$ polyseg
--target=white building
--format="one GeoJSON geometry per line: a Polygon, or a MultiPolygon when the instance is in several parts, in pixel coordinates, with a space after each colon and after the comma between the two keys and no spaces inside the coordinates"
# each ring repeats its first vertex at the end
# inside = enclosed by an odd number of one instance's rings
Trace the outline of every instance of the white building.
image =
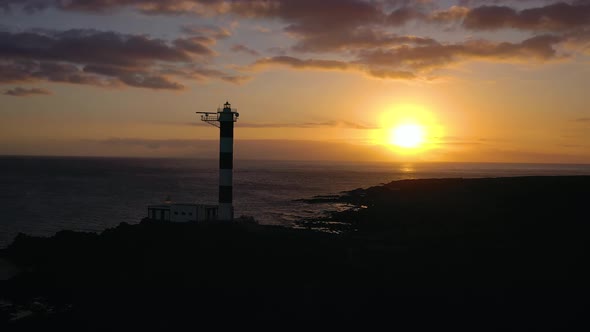
{"type": "Polygon", "coordinates": [[[170,204],[156,205],[148,205],[148,218],[155,220],[160,220],[176,222],[190,222],[213,221],[218,219],[218,205],[195,204],[171,203],[170,204]]]}

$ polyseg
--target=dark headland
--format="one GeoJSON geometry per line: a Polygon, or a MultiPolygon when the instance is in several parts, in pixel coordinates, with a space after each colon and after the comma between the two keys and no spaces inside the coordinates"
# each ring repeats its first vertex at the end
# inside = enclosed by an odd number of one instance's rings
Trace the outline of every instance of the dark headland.
{"type": "Polygon", "coordinates": [[[475,331],[498,330],[578,330],[586,328],[590,298],[589,239],[590,231],[590,176],[570,177],[536,177],[408,180],[347,192],[338,197],[310,198],[309,203],[331,201],[351,203],[355,208],[333,214],[324,221],[303,223],[301,229],[251,224],[210,224],[168,223],[145,220],[136,225],[122,224],[99,234],[62,231],[47,239],[20,234],[2,253],[0,257],[21,271],[15,277],[0,282],[1,324],[16,330],[36,329],[78,331],[202,329],[213,324],[217,327],[241,327],[248,323],[272,323],[279,331],[298,323],[312,328],[323,322],[334,328],[352,323],[364,328],[381,326],[387,330],[399,330],[454,327],[475,331]],[[338,227],[339,233],[318,232],[317,227],[338,227]]]}

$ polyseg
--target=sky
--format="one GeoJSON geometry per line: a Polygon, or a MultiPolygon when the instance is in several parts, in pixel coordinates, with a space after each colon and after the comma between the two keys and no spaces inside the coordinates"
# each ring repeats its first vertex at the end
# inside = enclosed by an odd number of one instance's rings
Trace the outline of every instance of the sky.
{"type": "Polygon", "coordinates": [[[228,100],[240,114],[235,131],[235,157],[241,159],[363,161],[590,163],[590,1],[504,0],[487,1],[367,0],[0,0],[0,155],[112,156],[125,157],[215,157],[218,151],[219,130],[201,121],[195,112],[214,112],[228,100]]]}

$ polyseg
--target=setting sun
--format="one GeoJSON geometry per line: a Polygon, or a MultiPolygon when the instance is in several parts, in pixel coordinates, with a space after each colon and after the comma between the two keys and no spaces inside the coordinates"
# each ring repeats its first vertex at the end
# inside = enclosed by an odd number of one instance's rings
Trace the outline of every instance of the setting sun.
{"type": "Polygon", "coordinates": [[[390,143],[399,147],[406,148],[418,148],[424,141],[424,129],[422,126],[414,124],[404,124],[396,127],[391,130],[390,143]]]}
{"type": "Polygon", "coordinates": [[[418,158],[422,160],[428,159],[430,155],[436,155],[436,151],[441,145],[440,137],[444,136],[443,125],[436,119],[434,110],[424,105],[405,103],[401,103],[384,107],[386,109],[380,113],[378,117],[379,128],[370,133],[371,143],[384,147],[398,158],[418,158]]]}

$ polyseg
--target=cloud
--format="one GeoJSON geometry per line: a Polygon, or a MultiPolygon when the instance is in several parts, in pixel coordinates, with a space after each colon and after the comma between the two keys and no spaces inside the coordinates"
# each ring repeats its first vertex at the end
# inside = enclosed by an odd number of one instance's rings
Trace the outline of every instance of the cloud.
{"type": "Polygon", "coordinates": [[[233,13],[248,17],[269,18],[277,18],[290,23],[289,29],[294,30],[302,29],[307,31],[314,30],[314,31],[329,30],[342,27],[372,22],[376,22],[376,20],[382,16],[382,12],[373,4],[367,1],[355,0],[325,0],[321,1],[311,0],[276,0],[274,1],[229,1],[230,9],[233,13]]]}
{"type": "Polygon", "coordinates": [[[259,59],[249,66],[249,69],[255,70],[271,66],[284,66],[300,70],[319,70],[342,71],[355,71],[364,73],[372,77],[384,79],[412,79],[416,78],[416,75],[408,71],[383,68],[372,68],[359,62],[351,62],[336,60],[310,59],[301,59],[289,56],[276,56],[259,59]]]}
{"type": "Polygon", "coordinates": [[[439,3],[431,1],[343,0],[171,0],[14,0],[0,0],[0,7],[7,11],[14,9],[22,9],[28,12],[33,12],[53,8],[66,11],[105,12],[131,7],[143,13],[153,15],[176,15],[180,14],[219,15],[230,14],[243,17],[256,18],[279,19],[288,24],[287,31],[305,35],[327,31],[347,30],[369,25],[401,26],[415,19],[425,23],[462,22],[466,28],[477,30],[512,28],[532,30],[541,30],[568,29],[590,25],[590,4],[584,0],[552,3],[539,7],[539,1],[476,1],[460,0],[457,5],[441,9],[439,3]]]}
{"type": "Polygon", "coordinates": [[[443,137],[436,137],[435,139],[440,145],[447,146],[474,146],[487,145],[490,140],[481,138],[471,138],[452,136],[445,136],[443,137]]]}
{"type": "Polygon", "coordinates": [[[368,69],[366,73],[372,77],[384,79],[398,79],[411,80],[417,78],[417,74],[407,71],[400,70],[382,69],[368,69]]]}
{"type": "Polygon", "coordinates": [[[240,52],[248,54],[253,56],[257,56],[261,55],[257,51],[250,48],[244,45],[240,44],[236,44],[232,46],[231,49],[234,52],[240,52]]]}
{"type": "Polygon", "coordinates": [[[386,22],[390,25],[397,26],[401,26],[412,20],[418,19],[422,20],[426,17],[425,13],[417,8],[406,6],[392,10],[387,16],[386,22]]]}
{"type": "Polygon", "coordinates": [[[219,77],[221,80],[231,83],[236,84],[242,84],[252,79],[252,77],[244,75],[228,75],[219,77]]]}
{"type": "Polygon", "coordinates": [[[105,13],[126,7],[133,7],[146,14],[167,14],[172,15],[185,13],[204,14],[208,12],[223,12],[227,2],[220,0],[69,0],[65,1],[61,0],[0,0],[0,9],[7,11],[15,9],[21,9],[30,13],[45,10],[49,8],[54,8],[66,11],[95,12],[105,13]]]}
{"type": "Polygon", "coordinates": [[[198,64],[191,63],[191,64],[168,66],[162,66],[160,70],[161,73],[167,75],[173,75],[182,78],[200,81],[205,81],[213,78],[234,84],[241,84],[251,79],[251,77],[243,74],[231,74],[217,69],[211,68],[198,64]]]}
{"type": "Polygon", "coordinates": [[[181,32],[190,35],[204,37],[214,42],[216,40],[228,38],[232,35],[231,31],[225,28],[212,25],[192,24],[188,24],[181,27],[181,32]]]}
{"type": "Polygon", "coordinates": [[[70,0],[66,1],[54,0],[0,0],[0,7],[6,10],[17,9],[23,9],[29,12],[39,11],[51,8],[67,11],[98,12],[105,12],[117,10],[128,7],[134,8],[146,14],[176,15],[181,14],[215,15],[230,14],[243,17],[258,18],[280,19],[291,24],[292,29],[314,30],[335,29],[348,26],[374,22],[385,17],[376,4],[370,1],[356,0],[246,0],[149,0],[70,0]]]}
{"type": "Polygon", "coordinates": [[[251,128],[309,128],[330,127],[334,127],[354,129],[364,130],[375,129],[379,128],[375,126],[368,125],[347,121],[327,121],[325,122],[316,122],[294,123],[247,123],[241,122],[238,127],[251,128]]]}
{"type": "Polygon", "coordinates": [[[255,62],[253,66],[257,67],[269,65],[283,65],[299,69],[312,69],[335,70],[345,70],[350,68],[352,66],[348,62],[335,60],[308,59],[304,60],[289,56],[276,56],[274,57],[269,57],[260,59],[255,62]]]}
{"type": "Polygon", "coordinates": [[[427,20],[431,22],[437,23],[460,22],[469,14],[470,8],[462,6],[451,6],[450,8],[442,10],[438,10],[434,11],[428,16],[427,20]]]}
{"type": "Polygon", "coordinates": [[[590,145],[574,144],[558,144],[559,148],[560,147],[571,149],[575,149],[586,148],[590,147],[590,145]]]}
{"type": "Polygon", "coordinates": [[[578,118],[574,120],[575,122],[584,123],[590,123],[590,118],[588,117],[584,117],[582,118],[578,118]]]}
{"type": "MultiPolygon", "coordinates": [[[[151,39],[145,36],[120,34],[115,32],[105,32],[93,30],[68,30],[63,32],[55,31],[40,31],[13,33],[9,32],[0,32],[0,42],[2,46],[0,50],[0,56],[4,58],[10,58],[66,61],[76,63],[105,63],[123,66],[140,66],[150,64],[156,61],[162,61],[173,62],[190,60],[192,51],[189,47],[176,46],[168,45],[165,41],[158,39],[151,39]]],[[[178,38],[174,43],[183,41],[191,45],[198,43],[178,38]]]]}
{"type": "Polygon", "coordinates": [[[39,88],[28,88],[17,87],[7,90],[3,93],[5,95],[19,97],[23,97],[37,95],[52,95],[51,91],[45,89],[39,88]]]}
{"type": "Polygon", "coordinates": [[[114,146],[135,146],[144,147],[149,149],[172,148],[185,148],[192,147],[198,144],[199,140],[171,139],[162,140],[152,139],[128,138],[108,138],[110,139],[101,140],[98,142],[105,145],[114,146]]]}
{"type": "Polygon", "coordinates": [[[399,35],[374,28],[361,27],[347,30],[325,31],[321,33],[317,33],[303,34],[299,35],[299,40],[291,49],[301,52],[322,52],[345,51],[379,47],[391,47],[405,45],[429,45],[437,42],[431,38],[408,35],[399,35]]]}
{"type": "Polygon", "coordinates": [[[76,84],[87,84],[110,87],[124,85],[134,87],[156,89],[179,90],[184,88],[181,83],[174,81],[173,76],[204,79],[214,78],[237,83],[238,77],[219,70],[207,68],[207,62],[216,53],[209,47],[217,42],[213,36],[197,35],[167,41],[142,35],[131,35],[93,30],[78,30],[56,31],[33,30],[25,32],[0,32],[0,83],[12,83],[42,81],[62,82],[76,84]]]}
{"type": "Polygon", "coordinates": [[[268,66],[285,66],[296,69],[355,71],[363,72],[372,77],[386,79],[405,79],[430,78],[432,71],[458,62],[471,60],[506,61],[529,61],[533,59],[540,61],[548,61],[563,57],[557,51],[556,46],[566,40],[562,37],[550,35],[542,35],[527,39],[519,43],[497,42],[492,42],[484,40],[471,40],[461,43],[443,44],[434,42],[423,45],[406,45],[390,48],[378,48],[359,51],[356,59],[349,61],[322,59],[301,59],[289,56],[278,56],[259,59],[250,66],[254,69],[261,68],[268,66]]]}
{"type": "MultiPolygon", "coordinates": [[[[322,122],[313,122],[295,123],[279,122],[275,123],[253,122],[240,122],[237,126],[241,128],[311,128],[334,127],[350,129],[366,130],[379,129],[378,126],[348,121],[326,121],[322,122]]],[[[156,124],[164,124],[176,126],[198,126],[205,125],[201,122],[171,122],[165,123],[159,122],[156,124]]]]}
{"type": "Polygon", "coordinates": [[[119,77],[122,82],[130,86],[137,87],[156,89],[182,90],[185,87],[181,84],[171,81],[165,77],[159,76],[147,76],[139,74],[132,75],[119,77]]]}
{"type": "Polygon", "coordinates": [[[581,1],[577,3],[570,4],[563,2],[556,3],[541,7],[529,8],[519,11],[513,8],[505,6],[483,6],[475,8],[469,11],[465,17],[463,24],[466,28],[476,30],[489,30],[503,28],[512,28],[528,30],[536,30],[551,31],[586,27],[590,26],[590,4],[586,1],[581,1]]]}
{"type": "MultiPolygon", "coordinates": [[[[452,6],[429,0],[249,0],[71,0],[65,1],[17,0],[0,0],[1,8],[21,8],[31,11],[53,8],[68,11],[102,12],[130,8],[152,15],[191,14],[221,16],[235,19],[246,18],[257,23],[278,22],[283,25],[283,31],[295,40],[292,45],[271,48],[277,56],[257,59],[250,68],[284,66],[301,70],[332,70],[361,72],[376,79],[431,79],[435,70],[466,61],[489,61],[522,62],[531,59],[541,62],[567,58],[561,50],[568,50],[572,56],[585,51],[576,46],[586,45],[590,37],[590,3],[583,1],[548,3],[544,1],[499,1],[459,0],[452,6]],[[468,30],[472,33],[503,28],[532,31],[532,35],[521,42],[482,39],[475,35],[463,41],[444,41],[425,36],[403,34],[399,28],[414,21],[437,28],[449,24],[454,28],[468,30]]],[[[181,89],[182,85],[175,78],[204,80],[212,78],[239,84],[251,78],[239,72],[228,73],[210,65],[217,54],[212,48],[218,40],[229,38],[233,30],[209,25],[193,24],[182,26],[183,37],[168,41],[136,35],[126,35],[84,30],[72,30],[62,33],[32,32],[0,36],[0,44],[4,39],[8,49],[0,49],[9,60],[28,60],[74,64],[80,71],[74,78],[100,85],[123,85],[152,88],[181,89]]],[[[5,67],[6,81],[32,81],[35,77],[22,76],[24,71],[5,67]]],[[[260,52],[242,44],[233,44],[231,51],[260,57],[260,52]]]]}
{"type": "Polygon", "coordinates": [[[206,56],[210,56],[216,54],[213,50],[208,47],[208,44],[214,43],[207,38],[199,37],[191,37],[189,38],[181,38],[174,40],[174,46],[179,50],[196,55],[206,56]]]}
{"type": "Polygon", "coordinates": [[[114,79],[85,73],[78,66],[67,63],[27,60],[2,60],[0,56],[0,84],[15,83],[26,83],[44,80],[46,81],[77,84],[88,84],[100,86],[112,86],[116,84],[114,79]]]}
{"type": "Polygon", "coordinates": [[[563,41],[561,37],[549,35],[532,37],[520,43],[512,43],[504,42],[496,43],[483,40],[471,40],[463,43],[445,44],[438,44],[412,47],[406,46],[385,50],[384,49],[364,51],[360,53],[359,61],[364,64],[391,67],[398,69],[407,69],[420,70],[438,68],[461,60],[472,59],[503,60],[530,60],[531,58],[541,60],[549,60],[557,57],[555,45],[563,41]]]}
{"type": "MultiPolygon", "coordinates": [[[[566,43],[580,44],[589,38],[578,31],[569,31],[566,35],[559,28],[557,33],[544,32],[519,42],[490,41],[473,37],[462,42],[441,42],[429,37],[396,34],[389,28],[402,25],[412,20],[435,24],[453,23],[474,29],[476,25],[472,19],[482,7],[470,8],[470,2],[440,10],[432,1],[344,1],[342,8],[334,9],[337,4],[333,1],[320,2],[314,1],[270,1],[266,6],[253,6],[257,1],[245,2],[242,9],[232,8],[237,12],[250,17],[280,18],[286,25],[284,30],[296,39],[289,51],[301,53],[318,53],[322,56],[308,58],[285,53],[278,56],[258,59],[251,67],[285,66],[301,70],[333,70],[362,72],[372,77],[384,79],[432,79],[434,70],[467,61],[527,62],[532,59],[539,63],[559,59],[564,59],[568,56],[559,50],[566,43]],[[334,5],[332,13],[329,8],[334,5]]],[[[557,22],[568,13],[560,15],[553,12],[580,5],[573,4],[565,6],[551,6],[541,7],[551,20],[557,22]]],[[[506,7],[519,15],[538,17],[545,15],[535,9],[519,11],[506,7]]],[[[555,28],[561,25],[552,23],[546,26],[555,28]]],[[[575,22],[580,23],[585,20],[581,19],[575,22]]]]}

